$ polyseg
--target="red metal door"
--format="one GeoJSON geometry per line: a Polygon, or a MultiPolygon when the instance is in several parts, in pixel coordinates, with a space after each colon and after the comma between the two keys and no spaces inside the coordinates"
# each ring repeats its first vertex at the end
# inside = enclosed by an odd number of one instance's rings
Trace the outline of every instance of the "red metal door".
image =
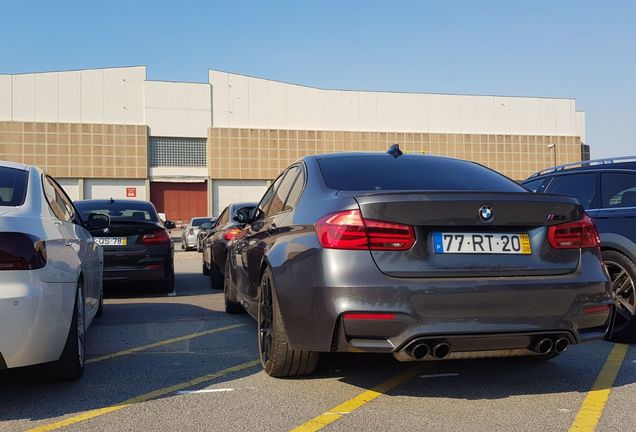
{"type": "Polygon", "coordinates": [[[150,189],[151,202],[154,204],[158,212],[166,214],[166,218],[178,224],[187,223],[192,217],[207,216],[208,212],[207,197],[207,185],[205,182],[195,183],[151,182],[150,189]]]}

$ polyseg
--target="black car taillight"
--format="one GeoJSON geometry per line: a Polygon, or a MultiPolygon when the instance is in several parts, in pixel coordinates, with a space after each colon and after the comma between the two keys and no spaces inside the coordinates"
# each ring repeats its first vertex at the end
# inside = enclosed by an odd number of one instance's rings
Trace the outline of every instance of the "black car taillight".
{"type": "Polygon", "coordinates": [[[316,232],[321,246],[325,248],[338,249],[369,250],[402,251],[410,249],[416,241],[413,226],[369,219],[364,219],[359,210],[348,210],[331,214],[320,219],[315,226],[316,232]]]}
{"type": "Polygon", "coordinates": [[[229,228],[224,231],[224,239],[227,241],[233,240],[241,231],[241,229],[237,228],[229,228]]]}
{"type": "Polygon", "coordinates": [[[600,248],[600,238],[593,221],[587,214],[582,219],[548,227],[548,241],[553,248],[560,249],[595,248],[600,248]]]}
{"type": "Polygon", "coordinates": [[[141,242],[146,245],[156,245],[168,243],[170,242],[170,238],[168,232],[162,229],[161,230],[157,230],[150,233],[143,234],[141,238],[141,242]]]}
{"type": "Polygon", "coordinates": [[[5,270],[32,270],[42,268],[46,265],[47,258],[45,242],[34,236],[22,233],[10,232],[0,232],[0,271],[5,270]]]}

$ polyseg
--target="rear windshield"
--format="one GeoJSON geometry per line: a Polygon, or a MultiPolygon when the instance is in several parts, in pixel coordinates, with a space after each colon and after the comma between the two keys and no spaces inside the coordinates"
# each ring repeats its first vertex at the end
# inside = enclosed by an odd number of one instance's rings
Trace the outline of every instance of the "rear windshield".
{"type": "Polygon", "coordinates": [[[214,219],[212,218],[197,218],[192,220],[192,226],[197,227],[207,222],[214,222],[214,219]]]}
{"type": "Polygon", "coordinates": [[[111,218],[111,223],[115,223],[121,221],[159,222],[157,214],[153,207],[146,203],[122,202],[102,202],[78,201],[75,204],[83,220],[87,222],[88,218],[91,213],[98,213],[107,215],[111,218]]]}
{"type": "Polygon", "coordinates": [[[19,206],[24,204],[26,195],[28,176],[28,171],[6,167],[0,167],[0,206],[19,206]]]}
{"type": "Polygon", "coordinates": [[[511,180],[496,172],[474,163],[460,160],[435,157],[408,155],[395,158],[389,155],[365,155],[363,156],[344,156],[319,159],[319,165],[326,184],[331,189],[348,191],[413,190],[434,191],[438,190],[469,191],[524,192],[529,192],[511,180]]]}

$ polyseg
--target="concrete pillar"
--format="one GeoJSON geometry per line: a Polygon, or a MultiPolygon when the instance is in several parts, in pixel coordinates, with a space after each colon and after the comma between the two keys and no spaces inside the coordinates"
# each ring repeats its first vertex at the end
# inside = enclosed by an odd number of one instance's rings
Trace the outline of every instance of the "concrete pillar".
{"type": "Polygon", "coordinates": [[[213,181],[211,178],[207,178],[208,204],[208,216],[210,217],[215,216],[214,214],[213,197],[214,199],[213,192],[213,181]]]}
{"type": "Polygon", "coordinates": [[[150,201],[150,182],[148,178],[147,177],[144,181],[145,186],[146,200],[149,201],[150,201]]]}
{"type": "Polygon", "coordinates": [[[78,190],[79,200],[83,200],[85,195],[84,188],[84,180],[83,178],[79,178],[78,181],[78,190]]]}

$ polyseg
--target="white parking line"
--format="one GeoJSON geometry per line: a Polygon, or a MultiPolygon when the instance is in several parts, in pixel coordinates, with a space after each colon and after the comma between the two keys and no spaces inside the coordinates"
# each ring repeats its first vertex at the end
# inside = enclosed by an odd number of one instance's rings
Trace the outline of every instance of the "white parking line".
{"type": "Polygon", "coordinates": [[[442,373],[438,374],[434,374],[424,375],[420,375],[419,378],[429,378],[448,377],[457,376],[460,374],[458,373],[442,373]]]}
{"type": "Polygon", "coordinates": [[[182,395],[196,394],[205,393],[226,392],[234,391],[234,389],[230,388],[220,388],[218,389],[208,389],[194,390],[190,390],[178,391],[177,394],[182,395]]]}

